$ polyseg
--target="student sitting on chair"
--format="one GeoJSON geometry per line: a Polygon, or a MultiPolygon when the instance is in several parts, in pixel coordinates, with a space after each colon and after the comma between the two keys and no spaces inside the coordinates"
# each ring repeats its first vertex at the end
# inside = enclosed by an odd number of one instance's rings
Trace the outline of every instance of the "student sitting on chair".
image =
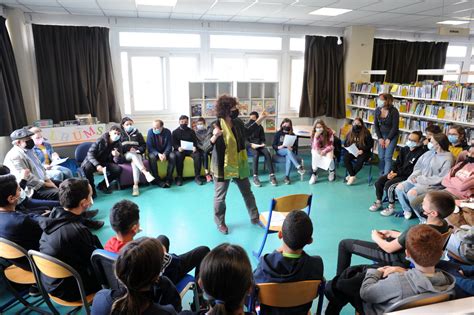
{"type": "MultiPolygon", "coordinates": [[[[403,232],[392,230],[372,230],[372,242],[350,239],[342,240],[339,244],[337,270],[337,276],[343,271],[351,265],[351,255],[355,254],[382,264],[403,266],[408,267],[410,262],[406,260],[404,251],[406,243],[406,238],[409,228],[403,232]]],[[[430,191],[425,197],[423,201],[423,211],[427,218],[426,224],[431,226],[443,234],[449,230],[449,226],[445,219],[454,211],[455,206],[454,199],[448,193],[441,191],[430,191]]]]}
{"type": "Polygon", "coordinates": [[[400,149],[399,154],[396,160],[392,165],[392,170],[386,175],[381,176],[375,183],[376,194],[377,200],[369,208],[370,211],[378,211],[382,206],[382,200],[385,190],[389,203],[388,208],[382,210],[381,215],[386,216],[392,215],[395,210],[395,188],[397,184],[407,179],[413,171],[414,166],[421,155],[426,152],[422,145],[422,133],[419,131],[415,131],[410,133],[404,147],[400,149]]]}
{"type": "MultiPolygon", "coordinates": [[[[136,234],[140,232],[139,213],[139,207],[134,203],[127,200],[123,200],[115,204],[110,211],[110,223],[112,228],[117,234],[109,239],[105,245],[105,250],[112,252],[117,253],[129,242],[132,241],[136,234]]],[[[167,277],[176,285],[190,270],[195,269],[195,278],[197,279],[199,275],[199,268],[202,260],[210,250],[208,247],[204,246],[197,247],[186,253],[179,255],[169,253],[170,241],[166,236],[161,235],[157,238],[162,243],[165,250],[164,257],[164,261],[162,267],[162,274],[167,277]]]]}
{"type": "Polygon", "coordinates": [[[196,131],[195,131],[198,141],[198,147],[201,153],[201,157],[203,164],[207,183],[212,181],[212,175],[210,174],[209,161],[210,156],[212,151],[212,146],[207,147],[206,144],[207,143],[208,129],[206,121],[202,116],[196,122],[196,131]]]}
{"type": "Polygon", "coordinates": [[[58,153],[54,152],[52,147],[43,137],[41,129],[37,127],[33,127],[28,130],[35,134],[32,137],[35,144],[33,150],[35,154],[43,165],[46,170],[46,174],[53,180],[60,182],[68,178],[73,178],[73,173],[69,168],[59,165],[51,165],[52,161],[60,159],[58,153]]]}
{"type": "Polygon", "coordinates": [[[91,311],[91,315],[118,314],[168,315],[173,315],[177,313],[172,305],[160,305],[160,296],[156,296],[155,285],[160,283],[162,280],[160,276],[163,263],[163,251],[162,244],[156,239],[144,237],[129,243],[127,245],[120,254],[114,265],[115,269],[115,274],[125,288],[117,290],[104,289],[100,291],[95,295],[91,311]]]}
{"type": "Polygon", "coordinates": [[[326,295],[330,301],[325,311],[327,315],[338,314],[349,301],[358,313],[368,315],[383,315],[388,307],[409,297],[425,293],[454,293],[455,278],[447,272],[435,267],[442,257],[444,241],[440,232],[427,225],[419,225],[410,229],[407,234],[405,255],[413,264],[415,268],[407,269],[397,266],[352,266],[329,282],[326,288],[326,295]]]}
{"type": "Polygon", "coordinates": [[[173,172],[175,165],[175,155],[171,154],[172,150],[172,140],[171,131],[163,126],[164,124],[162,120],[156,119],[153,123],[153,127],[148,130],[147,139],[148,159],[149,157],[150,167],[152,174],[155,178],[154,184],[164,188],[169,188],[173,180],[173,172]],[[167,161],[168,163],[165,182],[162,182],[159,176],[157,161],[162,162],[167,161]]]}
{"type": "Polygon", "coordinates": [[[296,139],[292,146],[287,147],[283,145],[284,141],[286,135],[290,135],[294,136],[292,121],[288,118],[284,118],[280,125],[280,129],[275,133],[273,144],[272,146],[278,156],[285,157],[286,161],[285,168],[285,175],[284,184],[291,184],[290,175],[292,165],[295,167],[300,175],[303,175],[305,172],[303,165],[298,161],[298,156],[296,155],[298,147],[298,140],[297,136],[296,139]]]}
{"type": "MultiPolygon", "coordinates": [[[[102,249],[102,245],[97,237],[91,233],[83,223],[81,216],[83,212],[90,208],[93,203],[92,195],[93,193],[91,185],[84,179],[78,179],[72,178],[64,181],[59,188],[59,198],[61,206],[54,209],[50,215],[50,220],[41,222],[40,225],[44,231],[41,237],[39,248],[40,252],[58,259],[74,268],[80,275],[87,295],[94,293],[100,290],[100,285],[94,273],[90,259],[92,252],[96,249],[102,249]]],[[[48,293],[59,298],[70,302],[79,300],[81,298],[76,281],[72,276],[64,279],[52,279],[43,275],[43,283],[48,293]]]]}
{"type": "Polygon", "coordinates": [[[357,157],[352,154],[348,151],[344,152],[344,164],[346,168],[349,175],[346,177],[347,185],[351,185],[355,182],[356,178],[356,174],[361,170],[365,162],[366,162],[371,158],[373,145],[373,139],[371,134],[364,124],[363,120],[358,117],[353,120],[352,126],[352,130],[346,135],[346,139],[344,145],[346,148],[354,144],[358,148],[357,157]],[[353,165],[353,160],[355,162],[353,165]]]}
{"type": "MultiPolygon", "coordinates": [[[[310,217],[303,211],[296,210],[289,213],[285,219],[282,226],[282,230],[278,232],[278,237],[283,240],[282,246],[271,254],[267,254],[262,257],[254,273],[255,284],[266,283],[283,283],[310,280],[322,280],[324,272],[323,262],[321,256],[310,256],[303,250],[304,246],[308,245],[312,243],[313,226],[310,217]]],[[[291,308],[271,308],[261,305],[261,311],[265,314],[307,314],[311,307],[311,303],[297,307],[291,308]]]]}
{"type": "Polygon", "coordinates": [[[199,285],[204,292],[204,296],[208,299],[213,306],[209,311],[197,312],[184,311],[179,315],[251,315],[254,313],[244,312],[244,303],[246,296],[250,293],[253,283],[252,271],[249,259],[244,249],[238,245],[233,245],[225,243],[213,249],[203,260],[201,266],[201,274],[199,280],[199,285]]]}
{"type": "Polygon", "coordinates": [[[139,194],[140,173],[144,174],[148,182],[153,182],[155,178],[145,167],[143,163],[143,155],[146,150],[146,144],[142,134],[138,130],[137,128],[133,126],[134,122],[130,117],[123,117],[121,124],[122,131],[120,140],[123,154],[126,160],[131,162],[133,177],[133,181],[132,196],[138,196],[139,194]]]}
{"type": "Polygon", "coordinates": [[[335,179],[334,148],[334,131],[326,125],[322,119],[319,119],[314,122],[311,134],[311,143],[312,165],[312,175],[309,182],[310,185],[316,183],[318,176],[318,171],[317,160],[323,157],[331,159],[331,163],[328,170],[329,171],[328,180],[333,182],[335,179]]]}
{"type": "Polygon", "coordinates": [[[449,142],[447,136],[443,134],[434,134],[431,139],[428,145],[429,151],[425,153],[419,158],[414,167],[412,174],[404,181],[397,185],[395,191],[402,207],[405,219],[411,219],[413,210],[410,204],[416,197],[425,193],[431,190],[437,190],[442,189],[441,183],[444,176],[448,174],[453,162],[453,157],[449,150],[449,142]]]}
{"type": "Polygon", "coordinates": [[[436,134],[442,133],[442,131],[440,127],[439,126],[429,122],[429,124],[426,128],[424,132],[425,136],[423,140],[423,147],[425,150],[429,150],[428,145],[433,135],[436,134]]]}
{"type": "Polygon", "coordinates": [[[455,279],[455,295],[456,299],[458,299],[466,297],[470,297],[474,296],[474,265],[470,265],[457,262],[441,260],[435,267],[450,273],[455,279]]]}
{"type": "Polygon", "coordinates": [[[453,125],[449,127],[448,132],[448,139],[450,143],[449,148],[449,150],[453,155],[455,162],[462,151],[466,150],[470,147],[467,143],[466,137],[466,133],[465,129],[461,126],[457,125],[453,125]]]}
{"type": "Polygon", "coordinates": [[[175,156],[176,162],[176,172],[177,170],[176,185],[181,187],[183,180],[183,176],[184,160],[186,156],[192,157],[194,164],[195,181],[198,185],[202,185],[204,181],[200,175],[202,164],[201,159],[201,155],[200,151],[198,147],[198,140],[194,130],[188,126],[189,122],[189,118],[185,115],[181,115],[179,119],[179,127],[172,132],[172,140],[174,151],[171,153],[175,156]],[[185,149],[182,145],[182,141],[184,141],[192,143],[192,148],[185,149]]]}
{"type": "MultiPolygon", "coordinates": [[[[253,182],[255,186],[260,187],[261,183],[258,176],[258,167],[259,157],[263,155],[265,160],[264,162],[269,172],[269,176],[270,182],[273,186],[277,186],[278,183],[274,174],[274,168],[271,155],[267,148],[265,146],[266,141],[265,134],[263,127],[260,124],[249,136],[247,139],[248,145],[248,150],[252,153],[253,159],[253,182]]],[[[259,113],[254,111],[249,114],[250,118],[246,125],[249,128],[259,117],[259,113]]]]}
{"type": "MultiPolygon", "coordinates": [[[[121,133],[121,127],[114,125],[94,143],[90,147],[84,160],[81,166],[93,190],[93,198],[96,198],[96,189],[94,183],[94,173],[97,172],[102,173],[106,170],[109,183],[116,179],[119,179],[122,169],[116,164],[121,161],[120,157],[120,153],[122,150],[120,141],[121,133]]],[[[111,187],[107,187],[105,179],[97,185],[97,188],[106,194],[112,193],[111,187]]]]}

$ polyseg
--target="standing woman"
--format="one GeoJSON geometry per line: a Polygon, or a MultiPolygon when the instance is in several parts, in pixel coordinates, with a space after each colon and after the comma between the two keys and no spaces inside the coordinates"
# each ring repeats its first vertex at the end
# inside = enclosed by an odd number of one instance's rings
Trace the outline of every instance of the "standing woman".
{"type": "Polygon", "coordinates": [[[152,182],[155,179],[149,171],[144,167],[142,154],[144,154],[146,150],[146,144],[143,135],[139,132],[137,128],[133,126],[134,122],[130,117],[123,117],[121,124],[122,131],[120,141],[122,145],[122,149],[125,159],[131,162],[133,174],[133,181],[134,183],[132,192],[132,196],[139,196],[139,188],[140,172],[144,174],[148,182],[152,182]]]}
{"type": "Polygon", "coordinates": [[[393,95],[386,93],[379,94],[377,101],[377,107],[375,111],[374,126],[376,134],[378,138],[378,153],[380,174],[385,175],[390,172],[392,165],[392,157],[397,143],[399,131],[399,112],[393,105],[393,95]]]}
{"type": "Polygon", "coordinates": [[[246,126],[239,117],[238,102],[236,98],[228,95],[221,95],[216,102],[216,109],[217,119],[214,123],[214,129],[209,128],[208,137],[208,144],[213,146],[211,158],[211,173],[213,174],[215,191],[214,198],[214,219],[219,231],[224,234],[228,234],[228,228],[225,222],[226,205],[225,200],[228,188],[231,180],[236,183],[244,199],[252,224],[259,224],[259,215],[255,200],[248,177],[249,173],[248,159],[246,149],[246,139],[257,127],[266,118],[267,114],[263,113],[253,124],[246,126]]]}

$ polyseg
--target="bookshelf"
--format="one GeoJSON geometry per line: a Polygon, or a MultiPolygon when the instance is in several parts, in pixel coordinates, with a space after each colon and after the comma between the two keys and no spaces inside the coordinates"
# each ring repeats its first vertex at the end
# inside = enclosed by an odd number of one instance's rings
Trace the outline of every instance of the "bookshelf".
{"type": "Polygon", "coordinates": [[[256,111],[260,114],[265,110],[268,114],[268,118],[263,123],[263,125],[265,132],[275,132],[277,128],[278,99],[279,99],[279,82],[250,81],[236,81],[236,96],[239,98],[241,118],[244,120],[248,120],[250,112],[256,111]]]}
{"type": "Polygon", "coordinates": [[[195,128],[196,122],[199,117],[205,118],[207,123],[208,124],[216,119],[215,112],[215,103],[220,94],[226,94],[233,95],[233,82],[227,81],[205,81],[203,82],[189,82],[189,96],[190,100],[189,107],[189,115],[191,118],[191,125],[194,130],[195,128]]]}
{"type": "Polygon", "coordinates": [[[362,117],[365,123],[369,125],[374,136],[375,134],[373,128],[376,99],[380,93],[391,93],[394,97],[394,105],[399,111],[400,115],[399,128],[401,132],[398,141],[400,147],[404,144],[409,132],[417,130],[423,132],[429,123],[436,123],[446,132],[450,125],[457,124],[468,129],[467,136],[473,138],[474,126],[474,86],[465,84],[465,85],[428,81],[411,84],[375,83],[350,83],[349,88],[349,96],[346,106],[346,118],[351,120],[356,117],[362,117]]]}

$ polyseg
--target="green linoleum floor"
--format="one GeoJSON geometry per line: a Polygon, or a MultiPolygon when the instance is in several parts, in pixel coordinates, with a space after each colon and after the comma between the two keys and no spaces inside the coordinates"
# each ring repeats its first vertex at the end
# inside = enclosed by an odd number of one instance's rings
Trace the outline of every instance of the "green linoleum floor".
{"type": "MultiPolygon", "coordinates": [[[[105,221],[105,226],[99,231],[95,232],[103,244],[114,234],[108,220],[108,212],[113,204],[122,199],[129,199],[137,203],[140,209],[142,231],[139,236],[156,236],[166,234],[171,240],[170,252],[181,253],[199,245],[206,245],[211,248],[223,242],[235,243],[244,247],[249,255],[253,266],[258,264],[251,252],[258,249],[263,236],[263,230],[251,224],[242,198],[236,185],[231,184],[227,197],[227,210],[226,221],[230,231],[229,235],[223,235],[218,232],[213,221],[213,186],[211,182],[200,187],[191,180],[187,180],[182,187],[173,186],[169,189],[161,189],[153,186],[141,187],[139,197],[132,197],[130,187],[107,196],[100,193],[93,206],[100,210],[97,218],[105,221]]],[[[277,171],[278,187],[270,186],[267,173],[261,173],[262,188],[251,185],[260,211],[268,210],[271,198],[297,193],[313,193],[311,216],[314,226],[313,243],[304,249],[311,255],[320,255],[324,261],[326,279],[330,279],[335,275],[338,243],[341,239],[350,238],[370,240],[371,229],[392,229],[403,230],[417,221],[392,217],[383,217],[378,213],[369,212],[368,208],[374,200],[374,187],[367,184],[367,166],[359,173],[357,182],[352,186],[347,186],[342,180],[345,170],[340,166],[337,171],[338,177],[335,182],[328,182],[326,172],[321,172],[318,182],[314,185],[308,185],[309,176],[308,172],[301,182],[296,171],[292,172],[292,185],[283,185],[283,177],[284,165],[277,171]]],[[[268,252],[278,247],[280,242],[274,233],[268,237],[264,252],[268,252]]],[[[369,262],[362,258],[356,257],[351,261],[355,264],[369,262]]],[[[352,308],[346,307],[343,314],[355,314],[352,308]]],[[[307,166],[310,162],[310,156],[305,156],[307,166]]],[[[3,293],[0,302],[6,299],[7,294],[3,293]]],[[[373,175],[379,168],[373,166],[373,175]]]]}

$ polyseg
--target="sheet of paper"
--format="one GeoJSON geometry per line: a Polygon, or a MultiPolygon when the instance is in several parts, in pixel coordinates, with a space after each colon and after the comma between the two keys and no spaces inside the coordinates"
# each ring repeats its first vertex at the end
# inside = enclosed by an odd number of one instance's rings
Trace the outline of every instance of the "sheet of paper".
{"type": "Polygon", "coordinates": [[[288,148],[293,146],[296,140],[297,136],[293,135],[285,135],[282,145],[288,148]]]}
{"type": "MultiPolygon", "coordinates": [[[[282,225],[286,217],[286,216],[279,212],[274,211],[273,213],[272,211],[271,226],[278,226],[282,225]]],[[[268,223],[268,220],[269,212],[263,212],[262,215],[268,223]]]]}
{"type": "Polygon", "coordinates": [[[328,170],[331,164],[332,160],[332,159],[326,156],[323,156],[317,155],[314,160],[317,167],[322,169],[324,170],[328,170]]]}
{"type": "Polygon", "coordinates": [[[193,142],[192,142],[181,140],[180,145],[184,150],[192,151],[193,149],[193,142]]]}
{"type": "Polygon", "coordinates": [[[61,164],[68,160],[68,157],[64,158],[63,158],[52,160],[50,164],[52,166],[56,166],[61,164]]]}
{"type": "Polygon", "coordinates": [[[358,152],[359,150],[355,144],[353,143],[351,146],[347,147],[345,147],[346,150],[354,156],[356,157],[358,156],[358,152]]]}
{"type": "Polygon", "coordinates": [[[109,180],[108,180],[106,167],[103,167],[103,172],[104,178],[106,185],[107,189],[110,185],[109,180]]]}

